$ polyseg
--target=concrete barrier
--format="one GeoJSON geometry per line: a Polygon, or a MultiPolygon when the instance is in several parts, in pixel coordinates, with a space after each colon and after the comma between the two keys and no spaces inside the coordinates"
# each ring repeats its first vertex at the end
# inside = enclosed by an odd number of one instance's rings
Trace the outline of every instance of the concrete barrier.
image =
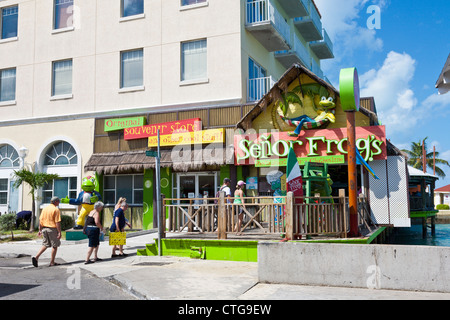
{"type": "Polygon", "coordinates": [[[298,243],[293,242],[287,243],[260,242],[258,246],[258,276],[260,282],[299,285],[324,286],[401,290],[435,292],[450,292],[450,248],[443,247],[376,245],[328,244],[298,243]]]}

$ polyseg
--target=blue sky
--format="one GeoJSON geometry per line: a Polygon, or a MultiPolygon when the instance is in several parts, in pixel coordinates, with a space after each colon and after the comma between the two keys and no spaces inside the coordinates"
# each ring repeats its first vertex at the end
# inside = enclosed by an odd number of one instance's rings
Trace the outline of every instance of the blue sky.
{"type": "MultiPolygon", "coordinates": [[[[323,24],[334,44],[335,59],[322,61],[322,69],[335,87],[339,89],[339,72],[341,68],[354,67],[358,69],[362,96],[374,96],[379,118],[386,127],[388,139],[401,149],[409,149],[411,142],[417,142],[427,137],[429,150],[435,145],[440,157],[450,162],[450,93],[439,96],[435,85],[450,51],[450,0],[417,1],[393,0],[315,0],[322,17],[323,24]],[[380,18],[380,29],[368,29],[367,20],[372,17],[373,12],[367,13],[368,7],[375,5],[381,9],[380,18]]],[[[437,181],[437,188],[450,184],[450,167],[445,167],[447,178],[437,181]]]]}

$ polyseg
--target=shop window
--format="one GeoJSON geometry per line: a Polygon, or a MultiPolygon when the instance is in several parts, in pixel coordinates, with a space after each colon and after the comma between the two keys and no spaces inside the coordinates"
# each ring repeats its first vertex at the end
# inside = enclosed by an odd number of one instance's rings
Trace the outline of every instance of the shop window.
{"type": "Polygon", "coordinates": [[[10,101],[14,101],[15,100],[16,92],[16,68],[10,68],[12,69],[8,69],[0,70],[0,102],[10,101]]]}
{"type": "Polygon", "coordinates": [[[186,42],[181,44],[181,81],[199,80],[203,80],[207,78],[207,39],[202,40],[186,42]]]}
{"type": "Polygon", "coordinates": [[[104,192],[103,197],[105,205],[115,205],[120,197],[126,197],[128,204],[143,205],[143,175],[118,175],[116,176],[104,176],[104,192]]]}
{"type": "Polygon", "coordinates": [[[72,93],[72,59],[66,60],[53,62],[53,68],[52,81],[53,79],[52,88],[52,96],[68,95],[72,93]]]}
{"type": "Polygon", "coordinates": [[[121,55],[121,88],[125,88],[143,86],[143,49],[138,50],[122,52],[121,55]]]}
{"type": "Polygon", "coordinates": [[[71,27],[73,26],[73,0],[55,0],[54,3],[54,29],[61,29],[71,27]]]}
{"type": "Polygon", "coordinates": [[[18,6],[12,6],[14,7],[9,7],[0,9],[0,19],[1,23],[0,27],[1,29],[1,39],[4,39],[13,38],[17,37],[18,23],[18,6]]]}
{"type": "Polygon", "coordinates": [[[122,0],[121,3],[121,16],[123,17],[127,17],[142,14],[144,13],[144,0],[122,0]]]}

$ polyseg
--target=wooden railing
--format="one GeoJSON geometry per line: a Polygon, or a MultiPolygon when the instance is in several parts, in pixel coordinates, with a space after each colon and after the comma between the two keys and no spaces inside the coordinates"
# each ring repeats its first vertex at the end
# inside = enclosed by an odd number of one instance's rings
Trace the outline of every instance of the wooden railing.
{"type": "MultiPolygon", "coordinates": [[[[219,239],[227,239],[227,234],[246,235],[270,235],[279,236],[284,234],[289,239],[298,239],[310,236],[324,236],[345,237],[349,229],[349,219],[348,200],[345,196],[324,198],[303,198],[304,203],[296,203],[292,193],[284,197],[252,197],[244,198],[244,204],[233,203],[235,198],[225,198],[223,194],[218,198],[170,199],[163,199],[163,210],[167,215],[167,221],[163,219],[165,224],[164,229],[170,232],[193,232],[205,234],[217,234],[219,239]]],[[[370,227],[370,215],[365,198],[359,198],[359,209],[358,215],[360,227],[370,227]]]]}

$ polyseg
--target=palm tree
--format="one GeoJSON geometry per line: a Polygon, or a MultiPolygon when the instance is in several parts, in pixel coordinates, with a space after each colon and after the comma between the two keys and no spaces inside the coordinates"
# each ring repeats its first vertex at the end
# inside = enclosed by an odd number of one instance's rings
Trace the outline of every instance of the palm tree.
{"type": "Polygon", "coordinates": [[[16,188],[20,187],[24,183],[29,185],[31,189],[29,193],[32,198],[32,211],[30,227],[30,232],[34,231],[35,211],[35,204],[36,196],[35,194],[38,189],[42,187],[46,184],[56,179],[59,179],[59,175],[55,174],[50,174],[39,172],[30,171],[25,168],[18,171],[14,171],[15,180],[14,187],[16,188]]]}
{"type": "MultiPolygon", "coordinates": [[[[411,150],[401,150],[409,156],[408,164],[416,169],[423,170],[423,146],[425,146],[426,160],[425,165],[433,170],[433,152],[427,152],[427,145],[426,141],[428,137],[418,142],[411,142],[411,150]]],[[[436,173],[439,177],[443,178],[447,177],[441,168],[436,165],[440,164],[445,165],[450,167],[450,165],[448,161],[438,158],[440,152],[436,152],[435,155],[436,159],[435,160],[436,166],[435,167],[436,173]]]]}

